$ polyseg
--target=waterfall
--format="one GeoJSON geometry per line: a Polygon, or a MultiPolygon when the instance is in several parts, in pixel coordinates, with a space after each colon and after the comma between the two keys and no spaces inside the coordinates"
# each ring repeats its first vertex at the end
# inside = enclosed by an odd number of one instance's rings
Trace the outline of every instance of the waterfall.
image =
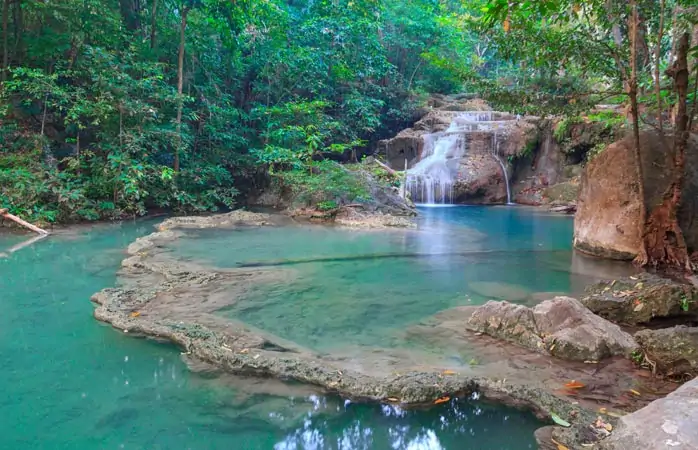
{"type": "Polygon", "coordinates": [[[501,167],[503,175],[505,181],[507,198],[507,205],[513,204],[511,200],[511,195],[507,169],[500,155],[499,149],[499,145],[497,129],[495,127],[493,137],[493,141],[492,154],[501,167]]]}
{"type": "Polygon", "coordinates": [[[453,197],[453,187],[459,159],[465,154],[465,140],[462,133],[457,133],[452,123],[448,130],[444,133],[429,134],[424,136],[424,145],[421,159],[413,168],[408,171],[407,182],[407,188],[415,200],[430,204],[445,204],[452,203],[453,197]]]}
{"type": "MultiPolygon", "coordinates": [[[[474,133],[493,133],[493,139],[490,145],[490,152],[502,168],[507,187],[507,203],[511,203],[511,196],[506,167],[499,155],[499,144],[497,138],[497,130],[500,126],[514,121],[510,116],[490,111],[457,112],[446,131],[423,135],[423,148],[419,160],[407,173],[405,187],[410,193],[412,200],[418,203],[435,204],[452,204],[454,200],[453,189],[455,183],[458,179],[458,172],[460,161],[466,153],[469,140],[467,136],[474,133]]],[[[475,148],[472,150],[481,152],[484,150],[475,148]]]]}

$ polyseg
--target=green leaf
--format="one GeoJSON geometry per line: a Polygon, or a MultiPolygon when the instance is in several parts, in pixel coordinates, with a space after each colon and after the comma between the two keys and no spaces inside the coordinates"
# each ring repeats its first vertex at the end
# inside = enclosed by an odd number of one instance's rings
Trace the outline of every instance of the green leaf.
{"type": "Polygon", "coordinates": [[[554,422],[558,425],[559,425],[563,427],[570,427],[571,425],[570,423],[564,420],[554,413],[550,413],[553,421],[554,422]]]}

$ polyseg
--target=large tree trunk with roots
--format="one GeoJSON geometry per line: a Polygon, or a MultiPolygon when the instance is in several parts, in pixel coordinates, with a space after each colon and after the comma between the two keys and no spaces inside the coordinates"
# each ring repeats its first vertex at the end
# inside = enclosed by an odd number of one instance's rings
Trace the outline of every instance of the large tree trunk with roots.
{"type": "Polygon", "coordinates": [[[677,59],[673,66],[667,71],[667,75],[674,79],[674,87],[677,94],[677,113],[675,121],[674,144],[674,163],[672,180],[662,198],[662,202],[653,208],[645,226],[644,243],[649,263],[653,265],[671,266],[683,269],[690,270],[688,253],[682,231],[678,223],[677,212],[681,199],[685,167],[685,153],[689,136],[687,106],[687,96],[689,85],[689,74],[687,57],[689,46],[689,34],[685,33],[680,37],[676,55],[677,59]]]}

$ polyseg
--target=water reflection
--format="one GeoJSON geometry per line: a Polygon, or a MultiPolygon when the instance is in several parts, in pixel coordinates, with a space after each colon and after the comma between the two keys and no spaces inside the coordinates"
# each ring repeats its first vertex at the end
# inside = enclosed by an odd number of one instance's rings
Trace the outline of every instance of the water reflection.
{"type": "Polygon", "coordinates": [[[462,400],[453,400],[442,407],[428,411],[405,410],[395,405],[369,406],[352,404],[344,411],[342,420],[309,413],[300,426],[274,445],[275,450],[303,450],[335,449],[340,450],[385,449],[408,450],[477,449],[526,449],[535,447],[532,435],[526,433],[535,427],[535,422],[530,416],[511,411],[496,410],[489,406],[462,400]]]}

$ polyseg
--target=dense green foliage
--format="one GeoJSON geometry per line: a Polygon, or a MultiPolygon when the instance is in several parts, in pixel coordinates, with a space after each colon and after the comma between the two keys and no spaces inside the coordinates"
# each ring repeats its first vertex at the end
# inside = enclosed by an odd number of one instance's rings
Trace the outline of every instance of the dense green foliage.
{"type": "MultiPolygon", "coordinates": [[[[564,114],[577,115],[588,111],[598,104],[627,104],[628,87],[635,66],[638,98],[647,119],[652,120],[659,110],[665,109],[676,102],[670,79],[665,73],[676,57],[677,38],[685,31],[694,35],[690,58],[691,78],[696,76],[695,61],[698,56],[698,36],[695,26],[698,16],[698,7],[693,0],[489,0],[480,22],[496,47],[500,57],[510,63],[506,79],[472,78],[474,86],[489,100],[504,109],[536,114],[564,114]],[[637,30],[633,34],[631,27],[637,21],[637,30]]],[[[688,100],[695,104],[692,91],[688,100]]]]}
{"type": "MultiPolygon", "coordinates": [[[[459,92],[462,79],[459,69],[485,54],[476,50],[477,34],[462,27],[463,6],[430,0],[377,2],[373,0],[310,1],[144,0],[65,0],[51,4],[38,0],[3,0],[2,84],[0,90],[0,205],[26,218],[48,222],[118,217],[158,208],[185,211],[205,211],[234,205],[263,171],[289,182],[316,176],[318,181],[301,180],[303,185],[327,182],[329,162],[316,171],[311,168],[324,159],[350,159],[373,142],[408,123],[426,92],[459,92]]],[[[340,179],[336,187],[352,190],[340,179]]]]}
{"type": "MultiPolygon", "coordinates": [[[[670,77],[656,77],[669,66],[679,31],[690,29],[698,15],[690,0],[611,0],[498,0],[466,2],[451,1],[301,0],[65,0],[50,4],[40,0],[3,0],[0,83],[0,206],[31,220],[48,222],[136,216],[157,207],[177,211],[210,211],[239,204],[249,191],[272,179],[290,189],[330,202],[364,197],[334,161],[355,161],[378,140],[409,124],[429,93],[477,92],[498,108],[518,113],[588,115],[595,103],[625,103],[630,74],[629,4],[635,4],[640,15],[636,61],[638,93],[645,123],[675,103],[670,77]]],[[[692,89],[688,101],[696,103],[692,89]]]]}

